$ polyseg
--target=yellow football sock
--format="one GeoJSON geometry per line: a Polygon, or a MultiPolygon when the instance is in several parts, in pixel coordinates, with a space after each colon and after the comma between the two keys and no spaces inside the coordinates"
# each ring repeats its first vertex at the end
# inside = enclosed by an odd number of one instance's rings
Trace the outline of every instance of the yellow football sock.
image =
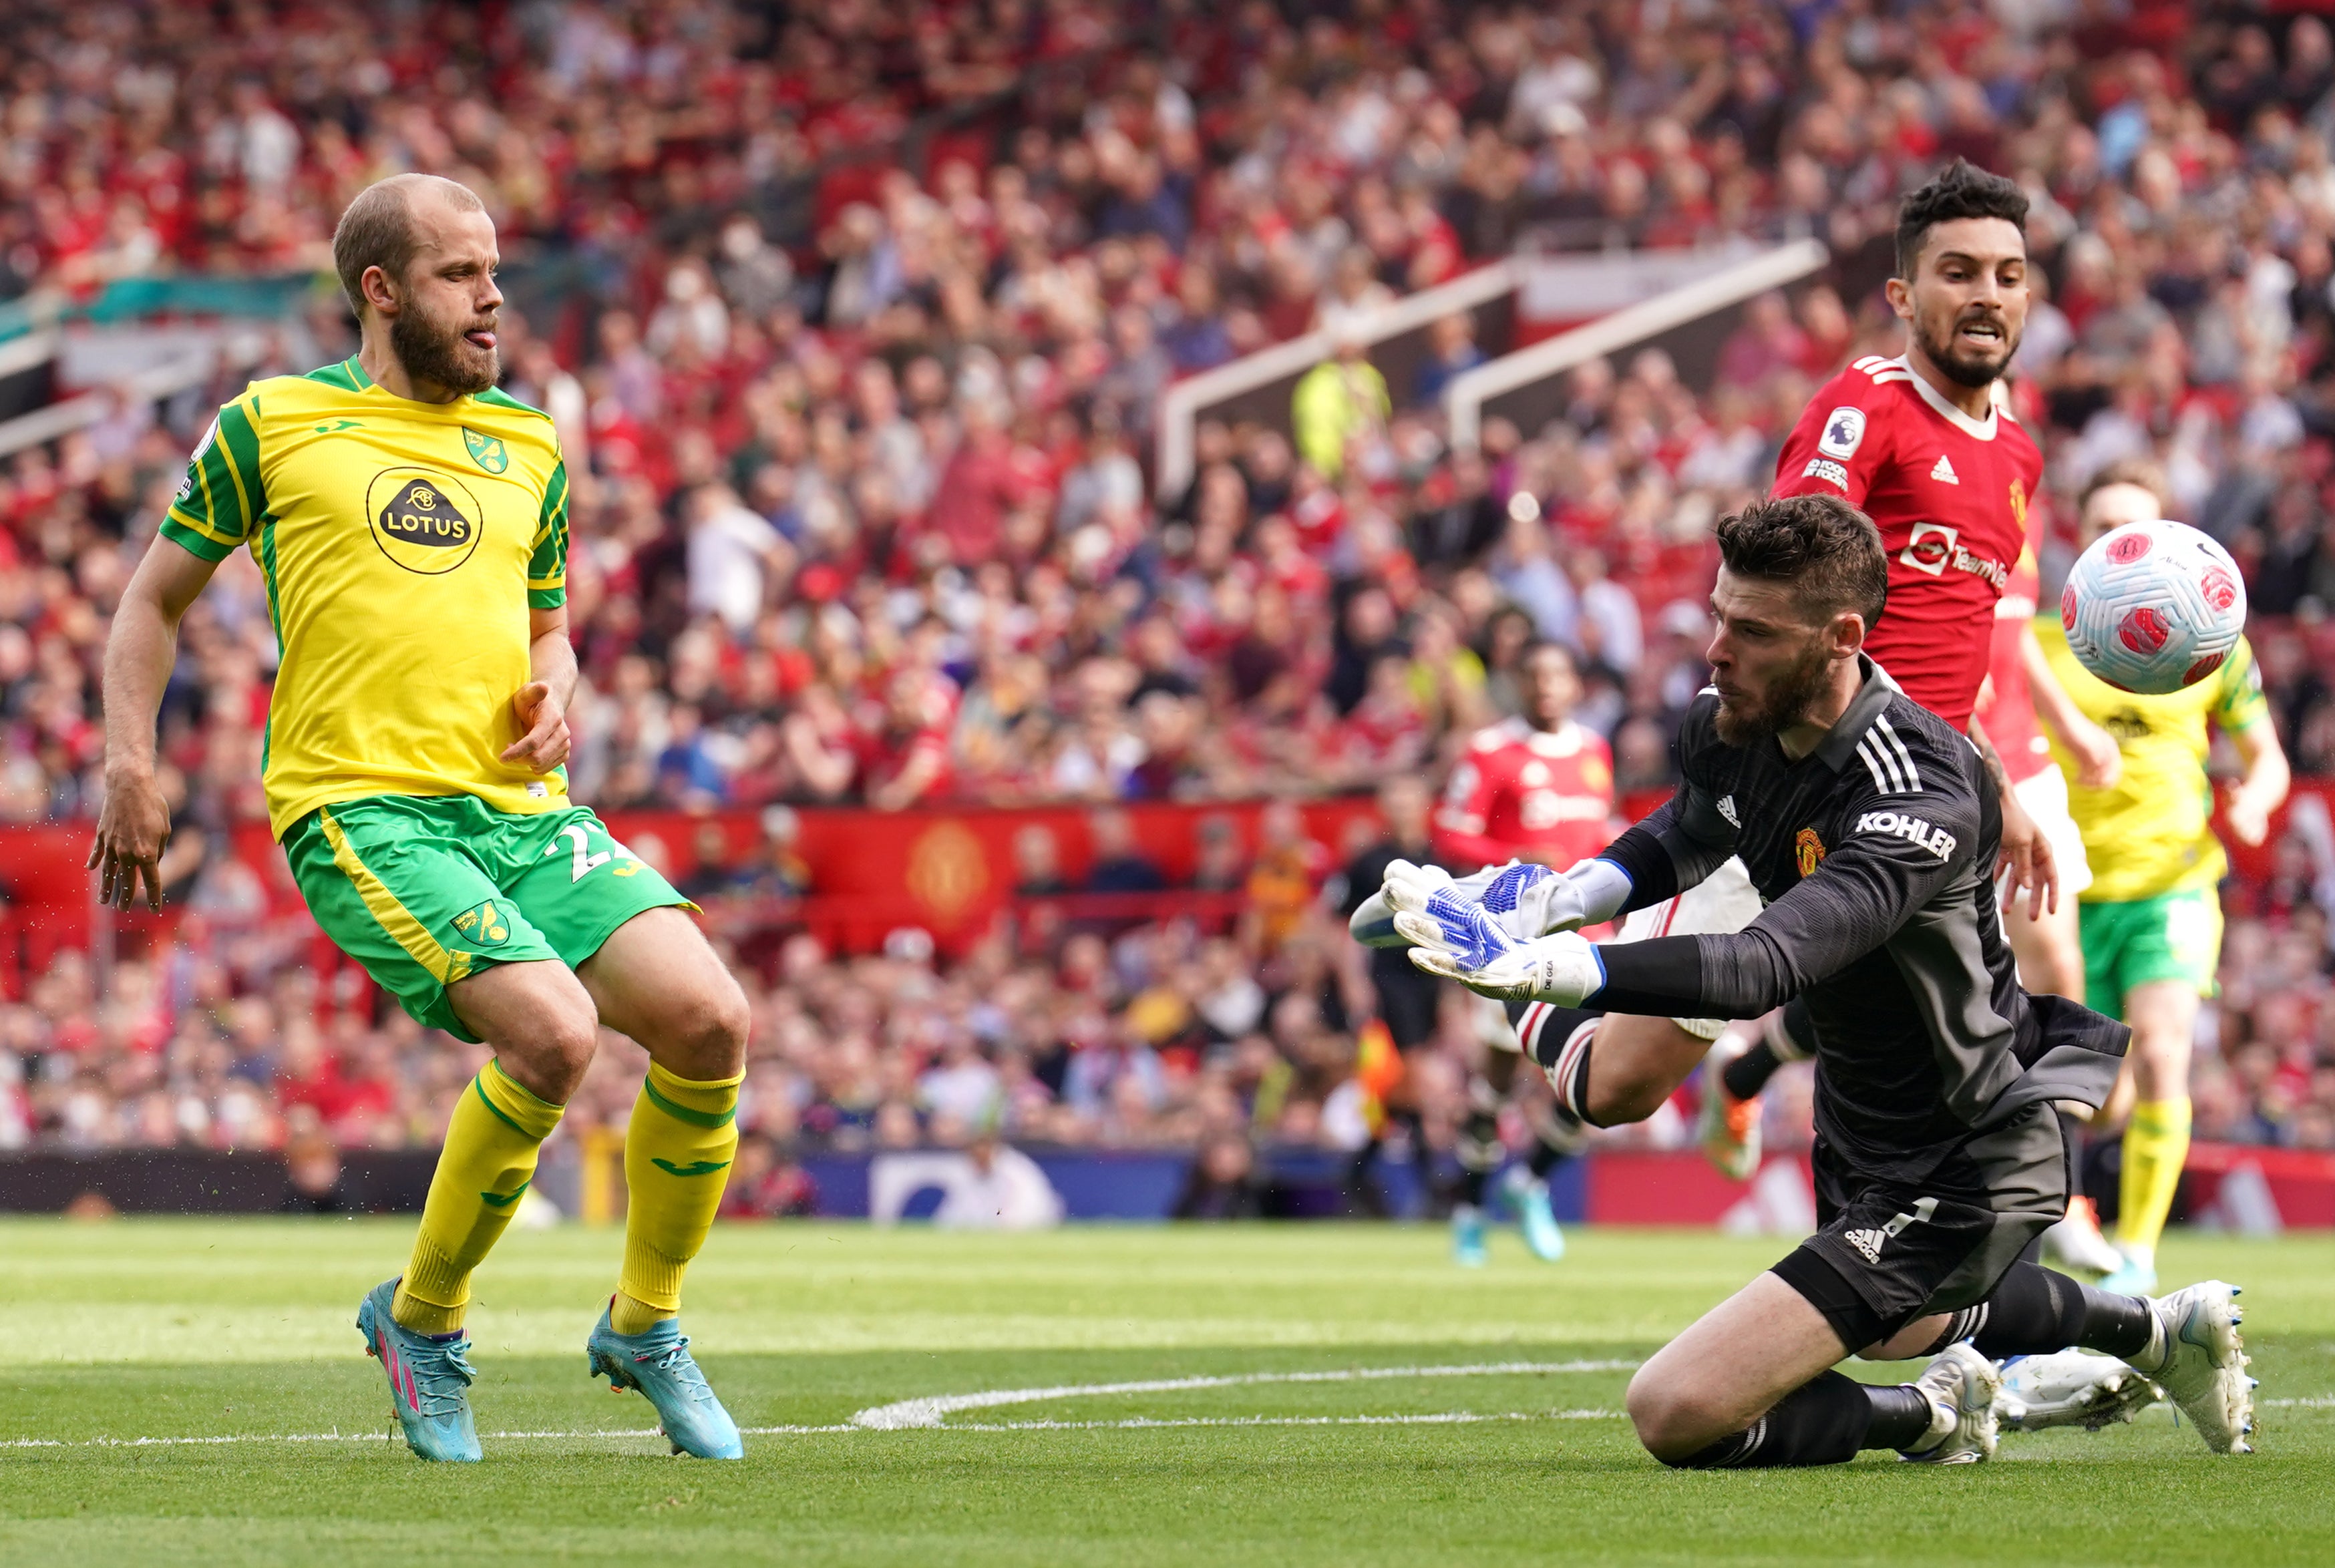
{"type": "Polygon", "coordinates": [[[469,1278],[506,1229],[536,1169],[540,1145],[557,1124],[563,1108],[537,1098],[490,1060],[464,1091],[452,1116],[427,1197],[419,1236],[392,1306],[392,1317],[402,1326],[424,1333],[451,1333],[462,1327],[470,1299],[469,1278]]]}
{"type": "Polygon", "coordinates": [[[721,1080],[696,1081],[682,1079],[653,1062],[634,1108],[625,1136],[625,1170],[628,1192],[625,1249],[617,1293],[611,1306],[611,1325],[618,1333],[637,1334],[678,1312],[683,1273],[711,1232],[738,1143],[735,1118],[742,1074],[721,1080]]]}
{"type": "Polygon", "coordinates": [[[2123,1139],[2117,1242],[2120,1248],[2137,1250],[2151,1259],[2165,1224],[2190,1145],[2192,1104],[2186,1096],[2176,1099],[2136,1103],[2123,1139]]]}

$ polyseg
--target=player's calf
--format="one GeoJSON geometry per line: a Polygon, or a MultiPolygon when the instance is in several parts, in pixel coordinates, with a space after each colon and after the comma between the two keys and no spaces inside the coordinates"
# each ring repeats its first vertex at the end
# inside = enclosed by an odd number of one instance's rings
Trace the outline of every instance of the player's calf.
{"type": "Polygon", "coordinates": [[[1630,1384],[1628,1410],[1640,1440],[1653,1457],[1678,1468],[1729,1468],[1818,1466],[1845,1462],[1865,1448],[1889,1448],[1937,1459],[1991,1452],[1997,1374],[1984,1359],[1961,1346],[1919,1383],[1888,1387],[1860,1383],[1830,1369],[1846,1352],[1837,1331],[1794,1286],[1773,1273],[1761,1275],[1648,1360],[1630,1384]]]}

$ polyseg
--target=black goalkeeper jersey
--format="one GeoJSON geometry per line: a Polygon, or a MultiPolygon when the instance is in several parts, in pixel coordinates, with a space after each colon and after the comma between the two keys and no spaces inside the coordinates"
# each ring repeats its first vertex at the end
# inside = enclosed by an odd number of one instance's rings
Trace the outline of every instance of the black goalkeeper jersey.
{"type": "Polygon", "coordinates": [[[1817,1132],[1855,1168],[1875,1177],[1985,1193],[2012,1179],[1983,1138],[2045,1099],[2099,1105],[2112,1087],[2129,1031],[2068,999],[2023,993],[2000,922],[1992,878],[2001,837],[2000,800],[1970,740],[1905,697],[1882,669],[1861,657],[1865,681],[1841,719],[1807,757],[1790,761],[1772,737],[1739,748],[1719,739],[1716,692],[1707,689],[1690,708],[1678,744],[1684,781],[1677,795],[1603,852],[1632,876],[1631,910],[1666,899],[1739,855],[1767,907],[1740,934],[1667,937],[1599,947],[1607,983],[1588,1003],[1613,1012],[1753,1018],[1796,996],[1805,997],[1817,1037],[1817,1132]]]}

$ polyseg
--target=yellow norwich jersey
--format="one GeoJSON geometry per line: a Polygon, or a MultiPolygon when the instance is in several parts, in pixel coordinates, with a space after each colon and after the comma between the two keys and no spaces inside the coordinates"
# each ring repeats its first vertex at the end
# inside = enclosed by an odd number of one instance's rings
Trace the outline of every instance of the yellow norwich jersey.
{"type": "Polygon", "coordinates": [[[538,775],[499,756],[519,734],[510,698],[530,680],[530,610],[565,603],[567,479],[550,419],[495,390],[438,405],[401,399],[378,387],[354,359],[305,374],[261,380],[224,407],[197,451],[160,532],[176,544],[212,562],[247,544],[263,571],[281,653],[262,755],[271,827],[278,837],[319,806],[376,795],[473,796],[501,810],[528,814],[565,805],[565,774],[538,775]]]}
{"type": "Polygon", "coordinates": [[[2136,695],[2114,688],[2086,671],[2069,649],[2057,616],[2042,615],[2034,625],[2053,673],[2081,711],[2117,739],[2121,751],[2121,774],[2113,788],[2090,789],[2075,782],[2078,765],[2054,737],[2053,750],[2069,779],[2069,809],[2081,832],[2093,878],[2083,902],[2125,902],[2217,883],[2228,868],[2225,852],[2210,829],[2213,793],[2205,766],[2210,746],[2208,718],[2231,734],[2268,721],[2268,709],[2250,644],[2243,637],[2219,671],[2186,689],[2165,695],[2136,695]]]}

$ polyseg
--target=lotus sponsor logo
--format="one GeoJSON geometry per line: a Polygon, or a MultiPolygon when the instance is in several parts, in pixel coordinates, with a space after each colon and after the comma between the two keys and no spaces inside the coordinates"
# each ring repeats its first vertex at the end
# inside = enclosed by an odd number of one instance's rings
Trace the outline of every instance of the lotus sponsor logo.
{"type": "Polygon", "coordinates": [[[401,467],[382,470],[368,485],[366,507],[369,528],[377,545],[391,562],[416,575],[441,575],[463,565],[474,552],[483,530],[483,509],[474,492],[451,476],[421,468],[401,467]]]}

